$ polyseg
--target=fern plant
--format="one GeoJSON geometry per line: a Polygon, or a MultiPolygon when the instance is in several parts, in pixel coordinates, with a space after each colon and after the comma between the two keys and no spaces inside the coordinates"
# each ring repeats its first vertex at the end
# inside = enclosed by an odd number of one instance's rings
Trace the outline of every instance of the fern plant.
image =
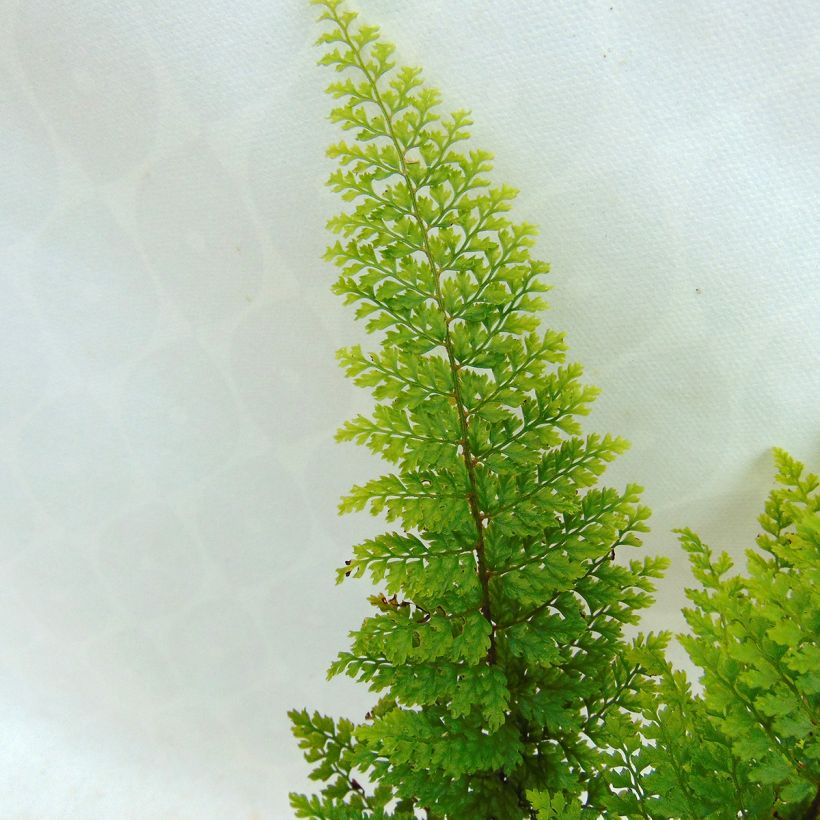
{"type": "Polygon", "coordinates": [[[395,466],[392,472],[351,490],[339,509],[383,514],[392,529],[357,546],[338,572],[338,581],[367,574],[384,591],[370,599],[374,609],[330,668],[329,676],[348,674],[380,695],[372,709],[357,723],[300,710],[290,712],[295,734],[322,787],[319,795],[290,795],[299,817],[368,818],[508,818],[536,816],[528,795],[579,804],[588,817],[605,813],[616,796],[607,779],[608,751],[621,743],[650,675],[661,670],[666,634],[624,639],[623,626],[636,623],[667,563],[662,557],[615,562],[616,550],[638,547],[649,511],[639,503],[640,486],[600,487],[598,477],[627,444],[613,435],[582,434],[579,421],[598,391],[581,382],[581,366],[566,362],[563,334],[539,328],[548,266],[531,255],[536,229],[508,218],[515,190],[490,182],[491,154],[469,145],[470,115],[464,110],[442,113],[440,94],[422,82],[420,69],[396,65],[393,47],[337,0],[314,0],[326,29],[318,41],[326,49],[320,61],[340,74],[327,90],[337,100],[330,119],[352,135],[328,150],[339,163],[328,183],[350,206],[328,224],[339,237],[325,257],[340,268],[334,288],[377,339],[371,350],[355,346],[338,351],[341,364],[357,385],[370,389],[377,403],[371,417],[358,416],[341,427],[337,439],[363,444],[395,466]]]}
{"type": "Polygon", "coordinates": [[[693,606],[684,611],[691,633],[679,637],[694,664],[702,669],[703,695],[694,696],[684,675],[668,669],[663,677],[661,699],[647,700],[645,736],[656,743],[642,747],[638,766],[649,767],[642,787],[655,817],[774,817],[813,820],[820,815],[820,587],[820,496],[817,477],[782,450],[774,450],[780,487],[771,492],[759,521],[764,531],[757,539],[758,550],[748,550],[746,575],[730,575],[733,565],[726,552],[717,557],[691,530],[681,530],[681,541],[700,587],[686,591],[693,606]]]}

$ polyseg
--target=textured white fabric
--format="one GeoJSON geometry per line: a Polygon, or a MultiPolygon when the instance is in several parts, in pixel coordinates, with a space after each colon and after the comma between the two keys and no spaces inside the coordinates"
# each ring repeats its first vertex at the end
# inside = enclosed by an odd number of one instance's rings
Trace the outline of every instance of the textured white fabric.
{"type": "MultiPolygon", "coordinates": [[[[336,519],[336,496],[380,467],[365,450],[332,443],[334,427],[369,399],[340,376],[332,353],[362,335],[328,290],[334,274],[321,260],[324,221],[339,205],[321,185],[330,168],[323,149],[336,135],[327,121],[326,71],[315,67],[313,12],[302,2],[227,0],[3,0],[0,4],[0,569],[0,812],[4,818],[123,820],[286,818],[288,788],[310,788],[284,712],[302,704],[361,719],[372,698],[349,681],[324,682],[324,669],[368,609],[364,582],[334,587],[334,569],[378,523],[364,517],[336,519]]],[[[477,143],[496,153],[498,178],[522,189],[517,215],[542,226],[539,254],[553,263],[550,325],[567,331],[572,354],[604,392],[586,426],[625,435],[634,448],[611,469],[610,482],[639,481],[655,513],[648,545],[675,560],[645,627],[681,629],[682,588],[690,578],[670,528],[688,524],[737,555],[750,544],[773,471],[768,448],[779,444],[818,467],[818,434],[818,39],[820,8],[813,0],[730,2],[360,0],[364,11],[443,90],[449,106],[473,109],[477,143]]]]}

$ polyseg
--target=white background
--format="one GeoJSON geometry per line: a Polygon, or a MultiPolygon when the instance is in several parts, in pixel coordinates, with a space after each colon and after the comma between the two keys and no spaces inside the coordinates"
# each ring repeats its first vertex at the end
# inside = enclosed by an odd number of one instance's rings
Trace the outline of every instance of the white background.
{"type": "MultiPolygon", "coordinates": [[[[334,514],[338,494],[380,468],[366,450],[332,442],[334,427],[369,400],[336,370],[334,349],[359,340],[361,331],[328,291],[335,274],[321,260],[325,221],[339,206],[321,184],[331,168],[323,148],[338,136],[326,121],[328,72],[316,67],[314,11],[299,1],[228,0],[0,0],[0,818],[286,819],[288,788],[305,788],[306,768],[289,733],[286,708],[305,705],[361,719],[372,697],[350,681],[324,682],[324,670],[368,609],[365,582],[334,586],[334,569],[379,522],[334,514]]],[[[769,449],[776,444],[819,467],[818,404],[818,38],[820,10],[816,3],[729,2],[360,0],[365,13],[444,91],[448,105],[474,110],[476,143],[497,154],[497,178],[522,189],[517,216],[542,226],[539,253],[553,264],[550,325],[567,331],[571,350],[603,392],[586,429],[620,433],[634,442],[607,480],[641,482],[655,514],[648,546],[674,559],[646,628],[681,628],[682,587],[691,580],[671,528],[686,525],[739,556],[751,544],[773,469],[769,449]]]]}

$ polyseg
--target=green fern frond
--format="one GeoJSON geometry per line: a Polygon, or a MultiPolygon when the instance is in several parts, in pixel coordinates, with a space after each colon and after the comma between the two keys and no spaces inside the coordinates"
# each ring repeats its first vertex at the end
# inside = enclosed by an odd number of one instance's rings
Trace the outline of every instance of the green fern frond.
{"type": "MultiPolygon", "coordinates": [[[[606,811],[616,794],[607,781],[604,749],[615,740],[614,729],[637,710],[637,693],[661,664],[665,635],[627,641],[622,632],[652,600],[653,582],[667,565],[663,559],[615,562],[616,551],[639,546],[648,513],[636,484],[619,491],[597,485],[606,466],[628,446],[618,437],[583,433],[579,420],[598,392],[581,382],[581,366],[567,362],[564,334],[540,327],[549,266],[532,255],[537,229],[510,216],[517,191],[492,180],[492,155],[471,146],[469,112],[442,110],[440,93],[424,84],[420,69],[397,65],[394,48],[337,0],[313,0],[325,25],[321,63],[339,72],[328,91],[335,101],[330,119],[351,135],[327,152],[338,164],[328,184],[349,206],[327,225],[338,236],[325,255],[340,271],[333,289],[376,337],[372,349],[354,346],[338,351],[339,362],[353,382],[370,390],[377,404],[371,416],[358,415],[340,428],[337,439],[363,444],[392,464],[394,471],[351,490],[340,505],[340,512],[368,510],[395,524],[395,530],[356,546],[337,578],[369,576],[386,591],[371,598],[376,612],[351,634],[353,644],[332,664],[329,675],[345,673],[384,695],[393,707],[370,715],[351,734],[356,749],[338,757],[377,791],[376,803],[349,786],[350,776],[324,767],[334,790],[326,799],[355,802],[360,817],[402,816],[398,807],[423,810],[432,818],[509,818],[534,816],[526,791],[549,793],[549,806],[574,806],[587,817],[606,811]]],[[[328,818],[339,806],[295,796],[299,810],[328,818]]]]}
{"type": "Polygon", "coordinates": [[[734,565],[726,553],[717,556],[690,530],[681,530],[681,540],[700,586],[686,591],[693,606],[684,611],[691,633],[678,637],[692,660],[702,671],[703,696],[692,697],[683,675],[666,672],[660,698],[646,700],[644,736],[655,744],[643,748],[640,758],[652,771],[643,784],[662,816],[723,817],[774,817],[815,819],[820,811],[820,595],[820,499],[817,476],[805,473],[804,466],[781,450],[774,450],[780,487],[771,492],[760,520],[764,533],[758,537],[759,550],[748,550],[746,575],[727,575],[734,565]]]}

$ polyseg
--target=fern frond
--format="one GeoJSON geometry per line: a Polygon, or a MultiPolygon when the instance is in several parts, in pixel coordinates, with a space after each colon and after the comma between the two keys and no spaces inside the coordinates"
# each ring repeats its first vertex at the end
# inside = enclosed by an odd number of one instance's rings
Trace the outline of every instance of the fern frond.
{"type": "Polygon", "coordinates": [[[398,65],[393,47],[337,0],[314,0],[324,24],[322,63],[340,74],[327,90],[334,101],[330,119],[350,135],[327,151],[338,164],[328,183],[348,206],[327,225],[338,236],[325,255],[340,271],[333,288],[376,338],[371,350],[357,345],[338,351],[339,362],[356,384],[370,390],[377,404],[371,416],[359,415],[342,426],[337,439],[367,446],[395,466],[394,471],[351,490],[341,503],[341,512],[369,510],[402,528],[358,545],[338,573],[338,581],[366,574],[386,592],[370,599],[377,611],[352,633],[351,650],[340,653],[329,674],[345,673],[386,694],[394,708],[369,718],[353,732],[371,781],[400,802],[426,809],[429,817],[498,818],[531,817],[527,789],[565,795],[570,805],[585,794],[584,812],[605,811],[613,794],[602,775],[610,726],[635,711],[635,692],[658,665],[664,638],[630,644],[622,632],[652,600],[652,580],[662,574],[664,561],[615,562],[615,550],[638,547],[647,516],[635,484],[621,492],[597,485],[607,465],[627,448],[622,438],[584,433],[579,422],[598,392],[582,382],[582,367],[567,361],[564,334],[541,326],[549,265],[533,256],[536,227],[511,218],[516,190],[492,180],[492,155],[471,145],[469,112],[443,110],[441,94],[424,83],[420,69],[398,65]]]}
{"type": "Polygon", "coordinates": [[[645,747],[640,756],[651,771],[644,784],[663,816],[687,812],[688,816],[816,818],[820,801],[820,651],[820,496],[817,478],[781,449],[775,451],[779,487],[771,492],[760,520],[765,532],[758,537],[758,550],[748,550],[745,575],[729,575],[734,564],[726,553],[717,555],[690,530],[679,531],[699,587],[686,591],[692,606],[684,611],[691,633],[678,637],[692,660],[702,671],[703,696],[692,697],[682,675],[665,674],[660,697],[645,701],[643,734],[656,745],[645,747]]]}

